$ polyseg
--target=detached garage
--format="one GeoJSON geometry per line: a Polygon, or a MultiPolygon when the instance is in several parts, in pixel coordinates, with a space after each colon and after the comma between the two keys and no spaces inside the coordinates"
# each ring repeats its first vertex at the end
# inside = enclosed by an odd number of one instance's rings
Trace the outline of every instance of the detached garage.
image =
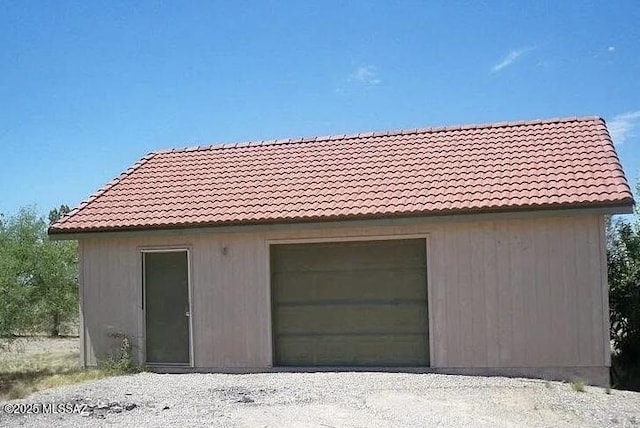
{"type": "Polygon", "coordinates": [[[79,240],[82,365],[93,366],[118,349],[123,336],[131,341],[137,362],[159,371],[386,370],[526,376],[565,379],[580,377],[596,384],[608,384],[609,349],[604,216],[631,212],[634,201],[603,119],[590,117],[370,133],[199,147],[150,153],[50,228],[53,238],[79,240]]]}

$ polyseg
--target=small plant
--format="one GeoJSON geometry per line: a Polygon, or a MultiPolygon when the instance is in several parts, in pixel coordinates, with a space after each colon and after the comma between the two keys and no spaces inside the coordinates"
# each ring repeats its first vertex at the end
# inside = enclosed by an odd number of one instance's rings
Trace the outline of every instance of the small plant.
{"type": "Polygon", "coordinates": [[[545,380],[545,383],[544,384],[547,389],[552,389],[553,387],[553,386],[549,380],[545,380]]]}
{"type": "Polygon", "coordinates": [[[112,333],[112,337],[121,339],[119,347],[115,353],[111,353],[107,359],[101,362],[100,367],[103,370],[112,374],[123,374],[136,373],[140,371],[140,369],[134,361],[132,351],[132,346],[128,337],[121,333],[112,333]]]}
{"type": "Polygon", "coordinates": [[[571,382],[571,386],[574,391],[579,392],[584,392],[586,391],[585,386],[586,386],[584,381],[580,379],[575,379],[575,380],[571,382]]]}
{"type": "Polygon", "coordinates": [[[611,387],[609,386],[608,385],[605,389],[605,394],[610,395],[611,393],[611,387]]]}

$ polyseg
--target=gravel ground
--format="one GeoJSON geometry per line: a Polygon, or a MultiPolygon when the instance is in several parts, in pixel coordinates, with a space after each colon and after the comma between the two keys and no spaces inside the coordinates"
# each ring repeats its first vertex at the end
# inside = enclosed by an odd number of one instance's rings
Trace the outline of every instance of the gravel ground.
{"type": "Polygon", "coordinates": [[[249,426],[274,427],[290,426],[305,427],[414,427],[434,426],[447,427],[470,426],[480,427],[565,426],[640,426],[640,393],[612,390],[610,395],[603,388],[587,387],[585,392],[575,392],[569,384],[536,380],[438,375],[434,374],[356,373],[283,373],[238,375],[218,374],[194,374],[172,375],[141,373],[43,391],[22,400],[3,402],[20,410],[19,404],[34,405],[38,403],[67,403],[83,414],[37,414],[16,415],[0,412],[0,426],[27,426],[31,427],[124,426],[146,427],[167,426],[201,426],[224,427],[249,426]]]}

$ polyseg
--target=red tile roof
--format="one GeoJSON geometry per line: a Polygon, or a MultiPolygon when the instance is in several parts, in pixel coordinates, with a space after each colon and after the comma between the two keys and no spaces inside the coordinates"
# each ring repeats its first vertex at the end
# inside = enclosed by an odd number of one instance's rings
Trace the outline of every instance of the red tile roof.
{"type": "Polygon", "coordinates": [[[233,224],[279,223],[346,219],[583,207],[627,207],[633,204],[632,195],[604,121],[596,117],[587,117],[369,133],[200,147],[150,153],[50,228],[51,233],[167,228],[233,224]]]}

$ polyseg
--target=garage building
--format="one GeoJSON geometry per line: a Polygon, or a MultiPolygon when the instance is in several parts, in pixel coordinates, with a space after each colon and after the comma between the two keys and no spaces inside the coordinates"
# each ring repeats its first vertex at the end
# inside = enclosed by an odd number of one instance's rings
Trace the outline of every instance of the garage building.
{"type": "Polygon", "coordinates": [[[603,119],[588,117],[394,131],[195,147],[150,153],[50,228],[52,238],[79,240],[82,365],[94,366],[118,349],[122,337],[130,338],[136,361],[158,371],[386,370],[526,376],[565,379],[580,377],[596,384],[607,384],[610,360],[604,223],[607,215],[632,212],[633,198],[603,119]]]}

